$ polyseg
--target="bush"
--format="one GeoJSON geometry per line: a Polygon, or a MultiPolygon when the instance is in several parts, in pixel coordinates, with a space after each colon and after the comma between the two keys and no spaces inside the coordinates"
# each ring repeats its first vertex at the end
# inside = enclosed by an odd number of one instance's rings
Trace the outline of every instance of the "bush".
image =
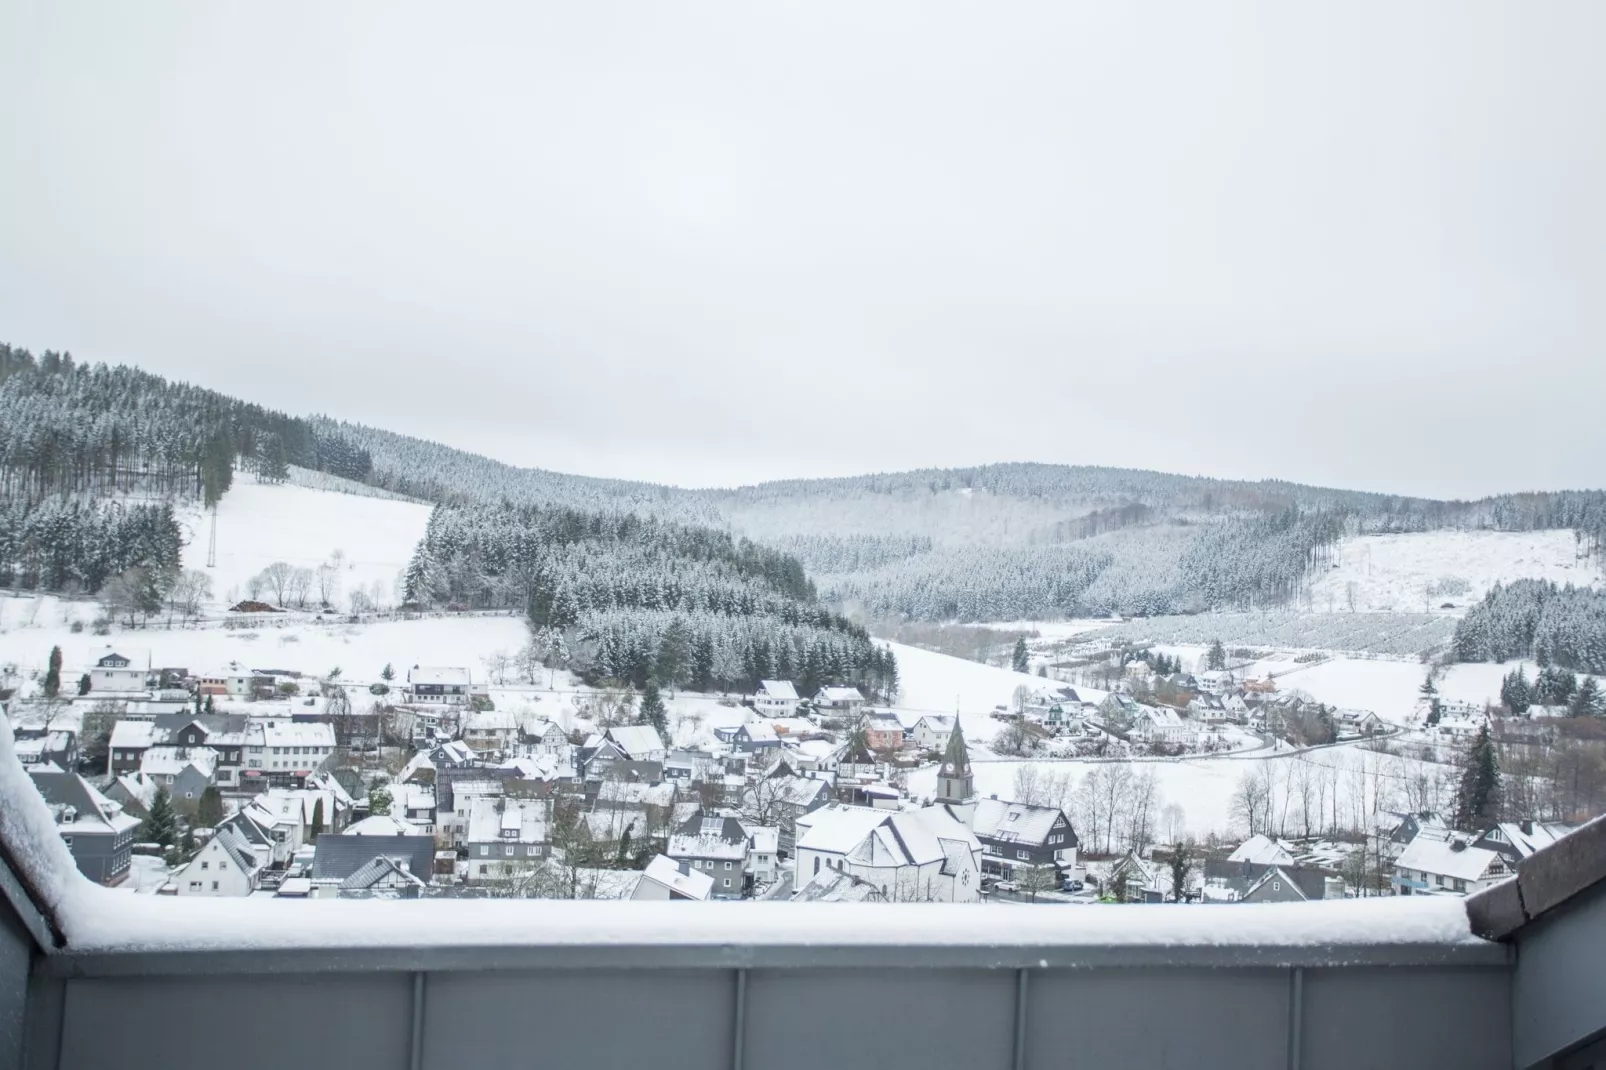
{"type": "Polygon", "coordinates": [[[390,689],[389,686],[381,682],[377,682],[369,686],[369,693],[375,695],[382,696],[388,694],[390,689]]]}
{"type": "Polygon", "coordinates": [[[300,693],[300,689],[299,685],[293,682],[286,681],[278,683],[276,689],[279,694],[287,696],[293,696],[300,693]]]}
{"type": "Polygon", "coordinates": [[[76,620],[71,623],[70,630],[72,634],[80,634],[83,632],[84,628],[83,622],[79,620],[76,620]]]}
{"type": "Polygon", "coordinates": [[[91,627],[92,633],[97,636],[104,636],[109,635],[111,628],[111,620],[106,617],[100,617],[93,621],[91,627]]]}

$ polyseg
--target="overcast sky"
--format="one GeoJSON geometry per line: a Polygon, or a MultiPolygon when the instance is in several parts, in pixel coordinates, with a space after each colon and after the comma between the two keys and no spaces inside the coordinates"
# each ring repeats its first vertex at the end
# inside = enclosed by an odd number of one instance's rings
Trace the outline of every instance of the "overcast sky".
{"type": "Polygon", "coordinates": [[[1597,0],[1284,3],[836,3],[182,4],[9,0],[0,14],[0,341],[144,367],[297,412],[322,411],[544,468],[700,485],[1006,460],[1104,464],[1447,496],[1606,483],[1606,65],[1606,5],[1597,0]]]}

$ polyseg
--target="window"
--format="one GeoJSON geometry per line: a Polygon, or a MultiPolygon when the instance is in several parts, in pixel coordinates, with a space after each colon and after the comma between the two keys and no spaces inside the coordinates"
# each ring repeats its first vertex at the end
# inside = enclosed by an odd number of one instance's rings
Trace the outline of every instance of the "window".
{"type": "Polygon", "coordinates": [[[489,854],[489,845],[480,845],[480,855],[483,857],[489,854]]]}
{"type": "Polygon", "coordinates": [[[731,885],[731,878],[724,878],[723,885],[725,888],[729,888],[731,885]]]}
{"type": "Polygon", "coordinates": [[[512,857],[514,854],[516,845],[509,844],[504,846],[504,857],[512,857]]]}
{"type": "Polygon", "coordinates": [[[732,867],[732,863],[729,861],[725,861],[724,866],[725,870],[729,871],[732,867]]]}
{"type": "Polygon", "coordinates": [[[1023,849],[1018,849],[1016,853],[1017,859],[1025,860],[1029,859],[1030,855],[1028,851],[1023,849]]]}
{"type": "Polygon", "coordinates": [[[202,882],[198,881],[191,881],[188,888],[192,891],[200,891],[202,888],[202,882]]]}
{"type": "Polygon", "coordinates": [[[211,890],[215,891],[219,890],[219,882],[215,880],[211,882],[211,890]]]}
{"type": "Polygon", "coordinates": [[[227,862],[220,860],[218,867],[219,871],[227,869],[227,862]]]}
{"type": "Polygon", "coordinates": [[[1273,881],[1273,891],[1281,891],[1281,886],[1280,881],[1273,881]]]}
{"type": "Polygon", "coordinates": [[[483,876],[487,874],[488,866],[484,864],[480,864],[478,868],[479,875],[483,876]]]}
{"type": "Polygon", "coordinates": [[[73,844],[73,838],[70,836],[63,836],[62,838],[65,845],[70,849],[72,848],[73,844]]]}
{"type": "Polygon", "coordinates": [[[209,863],[206,861],[202,861],[201,865],[201,869],[205,870],[209,868],[209,863]]]}
{"type": "Polygon", "coordinates": [[[816,876],[819,873],[821,860],[817,855],[813,862],[813,872],[816,876]]]}

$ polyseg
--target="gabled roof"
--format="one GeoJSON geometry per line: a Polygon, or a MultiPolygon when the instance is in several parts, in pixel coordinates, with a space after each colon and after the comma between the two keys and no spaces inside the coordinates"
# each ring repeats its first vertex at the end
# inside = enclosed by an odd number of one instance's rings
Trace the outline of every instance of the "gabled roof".
{"type": "Polygon", "coordinates": [[[607,735],[626,756],[637,759],[642,758],[649,754],[666,750],[664,742],[652,725],[629,725],[612,727],[607,730],[607,735]]]}
{"type": "Polygon", "coordinates": [[[827,686],[819,689],[816,696],[818,700],[834,703],[839,702],[864,702],[863,694],[855,687],[827,686]]]}
{"type": "Polygon", "coordinates": [[[408,672],[408,682],[412,685],[424,685],[471,686],[470,670],[458,667],[415,666],[408,672]]]}
{"type": "Polygon", "coordinates": [[[1314,901],[1325,899],[1327,875],[1322,871],[1305,867],[1273,865],[1245,891],[1244,898],[1248,898],[1273,880],[1286,883],[1291,891],[1302,901],[1314,901]]]}
{"type": "Polygon", "coordinates": [[[59,830],[68,834],[78,831],[86,833],[121,833],[139,824],[138,819],[124,813],[121,805],[107,798],[78,774],[51,769],[30,769],[29,775],[38,791],[48,804],[59,830]]]}
{"type": "Polygon", "coordinates": [[[143,752],[140,763],[141,771],[150,776],[178,776],[188,768],[195,767],[204,777],[211,778],[217,762],[217,752],[207,747],[201,746],[186,748],[162,745],[150,747],[143,752]]]}
{"type": "Polygon", "coordinates": [[[766,722],[748,722],[737,729],[736,735],[743,738],[752,743],[762,743],[777,742],[779,737],[773,726],[766,722]]]}
{"type": "Polygon", "coordinates": [[[1229,855],[1227,861],[1232,862],[1247,862],[1259,865],[1274,865],[1293,864],[1294,858],[1292,854],[1275,841],[1258,833],[1245,841],[1229,855]]]}
{"type": "Polygon", "coordinates": [[[316,840],[312,874],[314,880],[346,879],[379,856],[401,860],[411,874],[426,883],[430,880],[436,847],[432,836],[375,837],[323,834],[316,840]]]}
{"type": "MultiPolygon", "coordinates": [[[[157,739],[156,725],[153,721],[119,720],[114,724],[108,745],[112,749],[144,749],[154,745],[157,739]]],[[[165,733],[160,737],[166,739],[165,733]]]]}
{"type": "MultiPolygon", "coordinates": [[[[413,834],[414,830],[412,826],[390,815],[374,815],[357,822],[345,829],[342,835],[353,837],[383,837],[406,836],[413,834]]],[[[325,837],[319,836],[319,843],[325,837]]]]}
{"type": "Polygon", "coordinates": [[[1396,866],[1401,869],[1415,870],[1467,881],[1478,881],[1490,875],[1491,870],[1504,869],[1499,852],[1467,845],[1465,840],[1453,837],[1446,841],[1418,835],[1396,860],[1396,866]]]}
{"type": "Polygon", "coordinates": [[[805,885],[794,892],[791,898],[792,902],[856,902],[879,901],[884,899],[878,888],[869,882],[850,873],[833,869],[825,869],[811,878],[805,885]]]}
{"type": "Polygon", "coordinates": [[[407,861],[405,857],[400,860],[380,854],[353,872],[340,883],[340,890],[345,891],[367,890],[393,875],[400,877],[404,882],[418,888],[425,886],[426,882],[413,874],[406,866],[407,861]]]}
{"type": "Polygon", "coordinates": [[[715,880],[712,876],[699,870],[681,867],[675,860],[660,854],[653,857],[642,876],[642,880],[651,882],[666,888],[674,895],[684,899],[705,900],[709,898],[715,880]]]}
{"type": "MultiPolygon", "coordinates": [[[[1029,844],[1043,844],[1057,821],[1064,816],[1059,807],[1037,806],[994,799],[981,799],[976,805],[973,827],[978,838],[1029,844]]],[[[1070,831],[1067,820],[1067,846],[1076,844],[1075,834],[1070,831]]]]}
{"type": "Polygon", "coordinates": [[[794,686],[790,681],[778,680],[764,680],[760,682],[759,693],[767,698],[778,701],[799,701],[799,696],[794,686]]]}

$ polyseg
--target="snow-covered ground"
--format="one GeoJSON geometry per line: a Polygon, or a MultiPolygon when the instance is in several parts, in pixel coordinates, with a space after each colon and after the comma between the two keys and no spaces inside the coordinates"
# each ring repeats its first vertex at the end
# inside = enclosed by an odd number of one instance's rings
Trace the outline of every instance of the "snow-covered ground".
{"type": "Polygon", "coordinates": [[[1526,577],[1584,586],[1599,583],[1603,576],[1597,564],[1583,559],[1571,529],[1528,532],[1448,531],[1351,537],[1342,540],[1337,549],[1333,567],[1313,577],[1309,605],[1316,610],[1428,612],[1450,602],[1460,609],[1481,598],[1494,585],[1526,577]],[[1354,605],[1349,604],[1353,585],[1354,605]]]}
{"type": "MultiPolygon", "coordinates": [[[[996,706],[1009,704],[1016,688],[1023,684],[1037,691],[1059,686],[1059,682],[900,644],[884,643],[897,657],[900,683],[898,707],[925,712],[952,713],[959,710],[967,739],[989,741],[999,729],[1000,723],[988,715],[996,706]]],[[[1102,700],[1104,692],[1088,690],[1087,697],[1094,701],[1102,700]]]]}
{"type": "Polygon", "coordinates": [[[1036,632],[1042,640],[1063,640],[1087,632],[1110,626],[1112,621],[1106,618],[1046,621],[1030,621],[982,622],[975,626],[1007,632],[1036,632]]]}
{"type": "Polygon", "coordinates": [[[385,604],[394,604],[397,575],[406,567],[423,533],[432,509],[427,505],[302,486],[260,484],[252,474],[237,473],[234,484],[217,506],[217,566],[207,569],[211,516],[193,502],[176,510],[185,532],[184,567],[203,570],[212,578],[213,599],[226,605],[245,597],[247,581],[276,560],[314,571],[339,550],[344,556],[335,606],[344,608],[352,591],[381,591],[385,604]]]}

